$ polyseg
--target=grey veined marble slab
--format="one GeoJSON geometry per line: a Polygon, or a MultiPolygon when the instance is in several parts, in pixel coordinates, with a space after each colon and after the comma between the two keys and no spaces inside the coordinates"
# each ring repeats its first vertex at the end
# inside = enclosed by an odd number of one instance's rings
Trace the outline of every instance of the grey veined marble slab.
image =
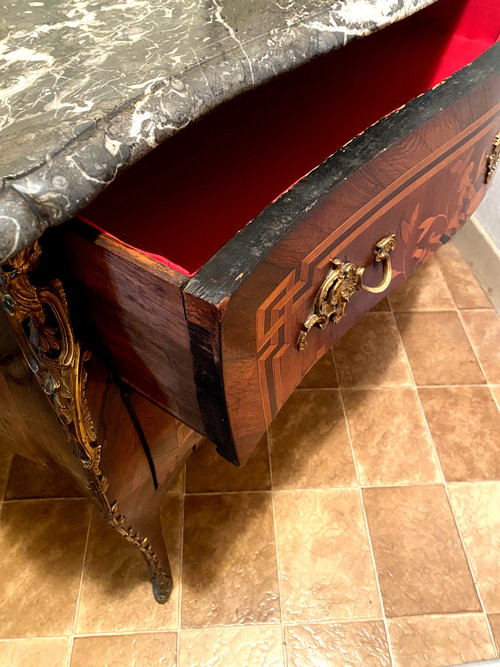
{"type": "Polygon", "coordinates": [[[49,226],[66,221],[89,202],[123,168],[130,165],[168,137],[228,99],[310,59],[417,11],[435,0],[9,0],[0,0],[0,249],[0,262],[29,245],[49,226]]]}

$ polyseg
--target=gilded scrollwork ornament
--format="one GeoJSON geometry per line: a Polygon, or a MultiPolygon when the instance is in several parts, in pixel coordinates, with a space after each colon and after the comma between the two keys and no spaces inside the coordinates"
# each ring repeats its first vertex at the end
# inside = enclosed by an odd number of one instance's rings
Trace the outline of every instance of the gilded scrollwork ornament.
{"type": "Polygon", "coordinates": [[[392,277],[392,270],[390,256],[396,245],[396,235],[391,235],[377,242],[373,259],[377,263],[383,262],[383,276],[379,285],[373,287],[363,284],[362,279],[366,268],[357,266],[356,264],[338,259],[332,260],[332,266],[316,295],[312,312],[302,325],[297,342],[297,348],[300,352],[305,349],[307,335],[313,326],[324,330],[329,322],[338,323],[345,315],[346,307],[353,294],[360,290],[371,293],[382,293],[388,288],[392,277]]]}
{"type": "Polygon", "coordinates": [[[81,464],[87,487],[102,516],[126,539],[140,549],[152,574],[153,589],[156,600],[161,603],[167,602],[172,588],[172,576],[161,568],[157,554],[153,550],[147,538],[136,533],[132,527],[128,527],[126,517],[120,512],[116,501],[110,501],[107,494],[109,483],[100,468],[101,450],[86,396],[87,371],[85,366],[91,357],[91,352],[83,349],[76,337],[71,321],[66,295],[62,283],[56,279],[43,286],[35,285],[32,278],[41,258],[41,247],[37,241],[33,246],[23,251],[0,267],[0,302],[5,311],[27,362],[48,399],[81,464]]]}
{"type": "Polygon", "coordinates": [[[500,161],[500,133],[498,133],[494,139],[491,153],[487,157],[487,165],[485,177],[485,183],[488,184],[491,180],[496,169],[500,161]]]}

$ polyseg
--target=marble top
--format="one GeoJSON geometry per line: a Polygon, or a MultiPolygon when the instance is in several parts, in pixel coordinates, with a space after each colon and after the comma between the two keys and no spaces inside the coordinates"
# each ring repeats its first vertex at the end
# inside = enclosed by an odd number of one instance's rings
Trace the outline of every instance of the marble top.
{"type": "Polygon", "coordinates": [[[0,262],[28,246],[48,227],[70,219],[121,171],[167,138],[223,102],[317,56],[415,12],[435,0],[0,0],[0,243],[0,262]]]}

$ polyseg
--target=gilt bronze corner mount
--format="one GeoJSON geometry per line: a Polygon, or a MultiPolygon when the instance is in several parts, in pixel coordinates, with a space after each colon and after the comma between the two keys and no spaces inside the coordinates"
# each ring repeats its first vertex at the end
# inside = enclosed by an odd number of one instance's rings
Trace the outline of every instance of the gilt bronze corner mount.
{"type": "Polygon", "coordinates": [[[494,139],[491,153],[487,157],[487,165],[485,177],[485,183],[488,184],[491,180],[500,160],[500,131],[494,139]]]}
{"type": "Polygon", "coordinates": [[[86,393],[87,376],[86,363],[91,359],[91,352],[84,349],[75,334],[63,284],[57,278],[41,288],[31,279],[40,261],[42,250],[37,242],[0,266],[0,305],[4,308],[26,361],[51,405],[80,465],[89,494],[105,520],[125,538],[140,550],[151,572],[153,591],[156,601],[164,604],[168,599],[173,586],[171,572],[163,569],[147,537],[143,537],[128,525],[126,517],[120,512],[117,502],[108,497],[108,481],[101,469],[101,447],[89,408],[86,393]]]}

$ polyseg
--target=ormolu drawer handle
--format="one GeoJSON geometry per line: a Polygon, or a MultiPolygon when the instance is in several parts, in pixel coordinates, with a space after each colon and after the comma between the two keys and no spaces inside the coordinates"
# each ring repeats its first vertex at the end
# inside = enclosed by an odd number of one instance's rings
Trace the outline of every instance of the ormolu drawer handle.
{"type": "Polygon", "coordinates": [[[500,132],[495,137],[493,142],[492,151],[487,157],[487,166],[485,178],[485,182],[487,185],[490,181],[500,161],[500,132]]]}
{"type": "Polygon", "coordinates": [[[314,304],[314,309],[302,326],[297,343],[297,349],[300,351],[304,349],[308,332],[314,326],[324,330],[329,321],[336,323],[340,321],[345,314],[345,308],[351,296],[357,291],[361,290],[371,293],[380,293],[386,290],[390,283],[392,276],[392,271],[390,255],[396,244],[396,235],[390,235],[377,243],[374,256],[375,262],[383,262],[383,276],[379,285],[372,287],[362,284],[362,278],[365,268],[359,267],[355,264],[336,259],[332,261],[333,267],[329,272],[317,293],[314,304]]]}

